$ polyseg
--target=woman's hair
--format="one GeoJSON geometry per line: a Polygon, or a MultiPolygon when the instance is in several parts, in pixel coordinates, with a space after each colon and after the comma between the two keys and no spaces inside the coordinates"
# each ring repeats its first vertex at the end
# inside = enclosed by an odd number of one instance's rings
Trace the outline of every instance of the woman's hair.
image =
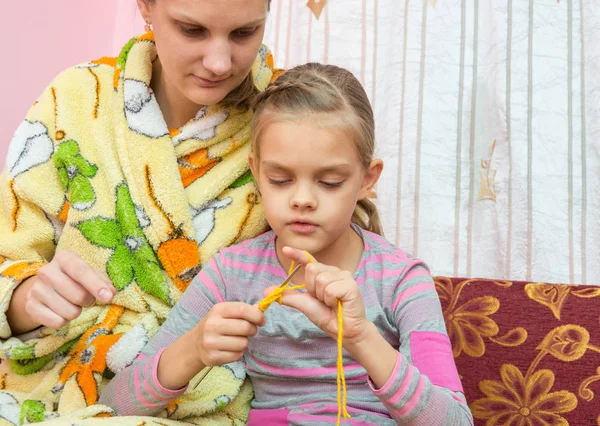
{"type": "MultiPolygon", "coordinates": [[[[259,140],[266,126],[274,121],[295,120],[303,116],[318,117],[329,126],[336,126],[349,134],[355,143],[363,169],[368,170],[374,155],[375,141],[375,128],[372,108],[367,95],[360,83],[350,71],[336,66],[316,63],[309,63],[294,68],[284,73],[254,98],[252,105],[254,112],[252,123],[252,148],[258,159],[260,152],[259,140]],[[324,118],[324,114],[332,114],[324,118]]],[[[352,222],[372,232],[383,235],[380,219],[375,204],[366,198],[359,201],[352,218],[352,222]]]]}

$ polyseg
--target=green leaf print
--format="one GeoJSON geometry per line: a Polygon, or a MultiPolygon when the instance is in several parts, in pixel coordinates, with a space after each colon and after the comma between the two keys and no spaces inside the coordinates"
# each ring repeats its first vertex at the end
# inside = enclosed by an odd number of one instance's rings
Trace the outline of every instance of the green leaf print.
{"type": "Polygon", "coordinates": [[[95,194],[93,189],[88,179],[84,176],[80,174],[81,175],[76,175],[72,178],[70,186],[70,199],[73,206],[78,210],[83,210],[89,207],[94,203],[95,199],[95,194]]]}
{"type": "Polygon", "coordinates": [[[11,358],[9,364],[12,372],[19,375],[27,375],[35,373],[39,371],[49,363],[53,359],[64,355],[70,351],[77,341],[79,339],[74,339],[61,346],[57,351],[38,358],[34,356],[35,344],[26,346],[19,354],[15,349],[11,353],[11,358]],[[30,355],[26,358],[23,358],[24,355],[30,355]],[[17,358],[17,356],[21,356],[21,358],[17,358]]]}
{"type": "Polygon", "coordinates": [[[121,290],[131,283],[134,277],[134,272],[132,267],[130,254],[127,248],[123,245],[119,245],[115,249],[114,253],[107,262],[107,273],[117,290],[121,290]]]}
{"type": "Polygon", "coordinates": [[[117,66],[122,69],[124,70],[127,59],[129,53],[131,49],[136,42],[137,41],[137,37],[133,37],[124,45],[119,54],[117,60],[117,66]]]}
{"type": "Polygon", "coordinates": [[[233,189],[238,188],[252,181],[253,181],[253,176],[251,172],[252,171],[248,171],[234,181],[229,187],[229,188],[233,189]]]}
{"type": "Polygon", "coordinates": [[[122,229],[124,237],[144,238],[144,234],[139,222],[136,212],[135,206],[131,198],[128,188],[124,185],[117,186],[116,219],[122,229]]]}
{"type": "Polygon", "coordinates": [[[20,420],[20,424],[33,423],[37,423],[42,422],[47,419],[45,419],[45,408],[44,404],[39,401],[31,400],[25,400],[21,407],[20,420]]]}
{"type": "Polygon", "coordinates": [[[85,235],[87,239],[95,245],[105,248],[115,248],[122,240],[122,236],[121,231],[117,223],[111,219],[99,217],[95,217],[87,221],[79,223],[77,226],[81,232],[85,235]]]}
{"type": "Polygon", "coordinates": [[[66,168],[62,167],[58,169],[58,177],[61,185],[65,191],[68,187],[69,183],[69,176],[66,168]]]}
{"type": "Polygon", "coordinates": [[[11,349],[9,358],[14,360],[31,359],[35,357],[35,348],[36,344],[34,343],[24,346],[18,346],[11,349]]]}
{"type": "Polygon", "coordinates": [[[165,276],[158,258],[146,238],[139,221],[135,206],[126,185],[122,184],[116,188],[116,220],[97,217],[81,222],[77,226],[87,240],[97,246],[114,250],[107,263],[106,270],[116,289],[121,290],[134,281],[146,292],[166,302],[169,302],[169,293],[165,276]]]}
{"type": "Polygon", "coordinates": [[[58,171],[58,178],[64,190],[69,192],[69,199],[71,206],[77,210],[84,210],[92,206],[95,201],[95,193],[89,179],[96,175],[98,168],[81,156],[79,146],[74,140],[68,140],[61,143],[54,154],[54,164],[58,171]]]}
{"type": "MultiPolygon", "coordinates": [[[[146,290],[151,294],[163,300],[168,300],[168,291],[166,286],[155,286],[152,284],[161,280],[165,280],[157,259],[156,261],[151,259],[150,255],[147,253],[136,258],[133,265],[134,272],[136,280],[141,287],[145,289],[151,288],[153,292],[146,290]]],[[[148,246],[148,250],[142,248],[141,251],[150,251],[154,258],[154,253],[148,246]]]]}

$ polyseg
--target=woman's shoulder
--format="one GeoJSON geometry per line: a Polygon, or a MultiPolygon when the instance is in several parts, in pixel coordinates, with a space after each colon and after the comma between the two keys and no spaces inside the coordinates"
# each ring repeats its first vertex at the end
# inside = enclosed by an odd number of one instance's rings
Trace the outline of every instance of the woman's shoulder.
{"type": "Polygon", "coordinates": [[[121,49],[117,56],[104,56],[81,63],[67,68],[58,74],[52,81],[50,86],[58,86],[75,91],[79,89],[88,89],[91,83],[98,88],[106,86],[117,88],[118,82],[126,61],[132,48],[136,43],[141,42],[153,45],[153,38],[148,34],[131,38],[121,49]]]}
{"type": "Polygon", "coordinates": [[[83,91],[89,91],[91,86],[98,88],[108,84],[113,85],[115,68],[112,64],[114,58],[103,57],[95,60],[75,65],[65,69],[55,76],[47,86],[47,90],[59,90],[63,93],[71,93],[75,95],[83,91]]]}

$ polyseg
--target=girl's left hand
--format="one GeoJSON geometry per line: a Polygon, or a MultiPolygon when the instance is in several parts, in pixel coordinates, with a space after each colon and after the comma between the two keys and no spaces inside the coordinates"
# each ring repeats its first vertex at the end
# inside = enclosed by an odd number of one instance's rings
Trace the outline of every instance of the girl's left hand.
{"type": "MultiPolygon", "coordinates": [[[[305,278],[306,292],[290,291],[283,291],[281,304],[297,309],[305,314],[309,320],[331,337],[337,340],[338,328],[338,300],[342,302],[344,344],[355,344],[360,342],[368,332],[370,323],[366,317],[364,306],[359,288],[351,273],[333,266],[329,266],[318,262],[313,258],[311,263],[308,256],[305,252],[288,247],[283,247],[283,254],[294,262],[305,265],[305,278]]],[[[265,297],[277,287],[271,287],[265,290],[265,297]]]]}

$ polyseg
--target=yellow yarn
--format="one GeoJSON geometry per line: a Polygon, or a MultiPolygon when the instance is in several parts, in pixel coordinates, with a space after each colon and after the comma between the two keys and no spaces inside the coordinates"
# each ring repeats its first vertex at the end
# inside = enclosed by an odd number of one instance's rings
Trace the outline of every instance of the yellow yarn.
{"type": "MultiPolygon", "coordinates": [[[[337,398],[338,408],[337,425],[339,426],[343,415],[345,420],[351,417],[347,411],[347,391],[343,363],[343,316],[342,303],[338,299],[338,333],[337,346],[338,350],[337,365],[337,398]]],[[[263,300],[259,302],[258,308],[264,313],[272,303],[276,301],[281,304],[282,302],[282,292],[287,291],[304,288],[304,285],[290,286],[288,281],[284,286],[277,288],[263,300]]],[[[288,274],[294,269],[295,264],[292,260],[288,274]]],[[[311,264],[312,258],[310,254],[305,251],[311,264]]]]}

